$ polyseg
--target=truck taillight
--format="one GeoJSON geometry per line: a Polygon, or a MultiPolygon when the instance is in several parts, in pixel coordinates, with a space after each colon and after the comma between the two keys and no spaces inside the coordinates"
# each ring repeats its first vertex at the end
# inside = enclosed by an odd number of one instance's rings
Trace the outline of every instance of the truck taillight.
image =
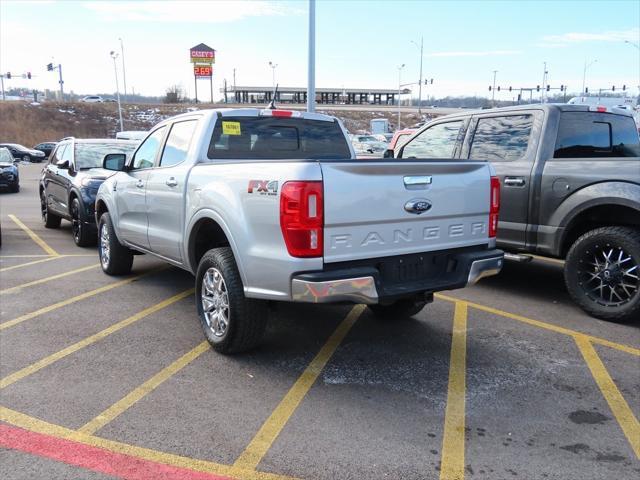
{"type": "Polygon", "coordinates": [[[498,177],[492,175],[490,186],[490,205],[489,224],[488,233],[490,238],[495,238],[496,236],[498,224],[498,217],[500,206],[500,182],[498,177]]]}
{"type": "Polygon", "coordinates": [[[289,254],[294,257],[321,257],[323,253],[323,181],[292,181],[284,183],[281,190],[280,209],[280,225],[289,254]]]}

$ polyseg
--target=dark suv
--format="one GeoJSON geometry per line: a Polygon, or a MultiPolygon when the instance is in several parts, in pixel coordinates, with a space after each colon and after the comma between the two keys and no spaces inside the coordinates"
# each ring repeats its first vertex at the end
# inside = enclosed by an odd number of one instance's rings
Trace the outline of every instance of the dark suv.
{"type": "Polygon", "coordinates": [[[574,301],[590,314],[606,320],[640,320],[640,142],[635,122],[627,110],[581,105],[545,105],[520,106],[460,113],[440,118],[426,125],[400,148],[395,150],[394,156],[405,158],[465,158],[490,161],[500,179],[502,197],[496,244],[519,260],[527,260],[526,252],[566,259],[564,273],[566,286],[574,301]]]}
{"type": "Polygon", "coordinates": [[[74,242],[79,246],[88,246],[96,243],[97,232],[95,224],[94,207],[97,191],[102,182],[114,172],[101,169],[104,156],[109,153],[132,153],[139,142],[107,139],[82,139],[66,138],[59,142],[49,157],[49,161],[42,172],[39,186],[42,217],[46,228],[59,228],[62,218],[71,221],[74,242]]]}

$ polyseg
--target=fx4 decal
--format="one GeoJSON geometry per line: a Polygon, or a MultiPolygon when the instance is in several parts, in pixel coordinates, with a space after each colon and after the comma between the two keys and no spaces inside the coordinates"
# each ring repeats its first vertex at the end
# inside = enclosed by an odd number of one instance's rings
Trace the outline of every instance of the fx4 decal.
{"type": "Polygon", "coordinates": [[[266,195],[273,196],[277,194],[278,190],[278,182],[275,180],[250,180],[248,186],[248,193],[251,194],[256,193],[262,195],[266,195]]]}

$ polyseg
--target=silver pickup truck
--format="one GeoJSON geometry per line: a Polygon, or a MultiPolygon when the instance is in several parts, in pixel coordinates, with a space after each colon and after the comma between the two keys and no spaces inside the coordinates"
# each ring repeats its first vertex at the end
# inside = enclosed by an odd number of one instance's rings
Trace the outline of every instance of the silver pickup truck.
{"type": "Polygon", "coordinates": [[[415,315],[432,299],[435,291],[460,288],[500,271],[504,254],[495,248],[500,186],[488,161],[357,160],[343,126],[337,119],[324,115],[272,109],[224,109],[193,112],[175,117],[156,125],[129,159],[123,154],[111,154],[104,157],[103,168],[118,171],[101,185],[96,202],[100,261],[105,274],[123,275],[131,271],[134,253],[149,253],[196,275],[196,305],[206,337],[218,352],[246,351],[260,341],[267,321],[267,301],[366,303],[376,315],[391,317],[415,315]]]}

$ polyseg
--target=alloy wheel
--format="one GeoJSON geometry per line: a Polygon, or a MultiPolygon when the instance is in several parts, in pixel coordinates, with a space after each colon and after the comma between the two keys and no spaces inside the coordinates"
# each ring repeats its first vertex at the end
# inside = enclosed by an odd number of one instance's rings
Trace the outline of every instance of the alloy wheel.
{"type": "Polygon", "coordinates": [[[100,253],[100,259],[102,266],[104,269],[108,268],[109,263],[110,259],[110,238],[108,228],[103,224],[100,228],[100,243],[99,247],[100,253]]]}
{"type": "Polygon", "coordinates": [[[211,267],[205,273],[203,277],[202,284],[201,299],[204,317],[207,325],[214,335],[221,338],[226,332],[229,324],[230,312],[229,299],[226,284],[222,275],[218,269],[211,267]]]}

